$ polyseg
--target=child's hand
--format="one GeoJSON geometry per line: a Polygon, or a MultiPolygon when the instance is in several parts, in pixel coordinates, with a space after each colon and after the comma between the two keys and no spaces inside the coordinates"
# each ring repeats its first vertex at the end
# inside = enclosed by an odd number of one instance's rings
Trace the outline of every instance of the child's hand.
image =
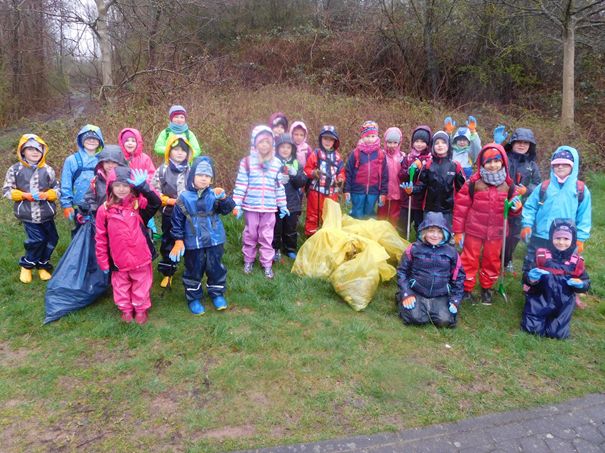
{"type": "Polygon", "coordinates": [[[174,247],[172,249],[169,254],[169,258],[175,263],[179,261],[182,256],[184,256],[185,250],[185,248],[183,240],[176,240],[175,243],[174,247]]]}
{"type": "Polygon", "coordinates": [[[456,125],[456,122],[449,116],[444,119],[444,130],[450,135],[452,134],[456,125]]]}
{"type": "Polygon", "coordinates": [[[532,228],[530,227],[525,227],[523,228],[522,229],[520,235],[521,239],[528,244],[531,237],[532,232],[532,228]]]}
{"type": "Polygon", "coordinates": [[[517,195],[509,202],[511,207],[512,211],[516,212],[522,208],[522,203],[519,196],[517,195]]]}
{"type": "Polygon", "coordinates": [[[281,207],[283,208],[279,208],[279,218],[282,219],[285,217],[290,215],[290,213],[287,207],[281,207]]]}
{"type": "Polygon", "coordinates": [[[214,187],[213,191],[215,195],[216,199],[220,200],[224,200],[226,197],[226,193],[224,189],[222,188],[217,188],[219,187],[215,188],[214,187]]]}
{"type": "Polygon", "coordinates": [[[567,285],[574,288],[578,288],[579,289],[584,287],[584,283],[581,279],[577,278],[571,278],[567,280],[566,281],[567,285]]]}
{"type": "Polygon", "coordinates": [[[410,168],[411,170],[411,167],[415,167],[417,171],[418,170],[421,170],[423,166],[423,162],[418,159],[417,159],[411,164],[410,168]]]}
{"type": "Polygon", "coordinates": [[[24,199],[26,199],[25,196],[27,194],[17,189],[13,189],[12,191],[11,189],[11,199],[16,202],[21,201],[24,199]]]}
{"type": "Polygon", "coordinates": [[[138,169],[133,169],[131,173],[132,177],[126,180],[131,184],[136,188],[137,188],[143,185],[146,181],[148,176],[148,172],[146,170],[138,169]]]}
{"type": "Polygon", "coordinates": [[[409,182],[405,182],[400,185],[401,188],[404,189],[405,193],[409,196],[412,195],[413,191],[413,183],[409,182]]]}
{"type": "Polygon", "coordinates": [[[38,191],[34,191],[31,193],[32,199],[36,201],[40,201],[40,195],[38,191]]]}
{"type": "Polygon", "coordinates": [[[345,203],[349,205],[350,203],[351,205],[351,194],[346,192],[345,193],[345,203]]]}
{"type": "Polygon", "coordinates": [[[527,189],[523,184],[519,184],[515,186],[515,193],[519,196],[523,196],[527,193],[527,189]]]}
{"type": "Polygon", "coordinates": [[[286,185],[289,181],[290,180],[290,176],[287,174],[280,174],[279,178],[282,185],[286,185]]]}
{"type": "Polygon", "coordinates": [[[468,121],[467,119],[466,124],[468,128],[472,134],[476,133],[477,120],[476,119],[474,116],[470,115],[468,118],[468,121]]]}
{"type": "Polygon", "coordinates": [[[532,268],[528,273],[528,277],[531,281],[535,282],[539,281],[542,276],[550,274],[550,272],[546,270],[538,268],[532,268]]]}
{"type": "Polygon", "coordinates": [[[409,296],[402,300],[402,304],[404,308],[410,310],[414,308],[416,299],[415,296],[409,296]]]}
{"type": "Polygon", "coordinates": [[[494,129],[493,134],[493,138],[494,142],[498,144],[502,144],[507,138],[509,134],[506,130],[506,127],[503,125],[499,125],[494,129]]]}
{"type": "Polygon", "coordinates": [[[463,248],[464,242],[464,234],[462,233],[455,233],[454,236],[455,245],[461,249],[463,248]]]}
{"type": "Polygon", "coordinates": [[[237,206],[233,209],[232,214],[237,218],[235,219],[240,219],[243,213],[243,211],[240,206],[237,206]]]}
{"type": "Polygon", "coordinates": [[[383,207],[385,204],[386,200],[386,196],[384,195],[380,195],[378,199],[378,205],[379,207],[383,207]]]}
{"type": "Polygon", "coordinates": [[[56,201],[57,199],[57,193],[54,189],[50,189],[48,190],[40,193],[40,199],[42,200],[46,200],[52,202],[56,201]]]}
{"type": "Polygon", "coordinates": [[[456,305],[455,304],[450,302],[448,305],[448,309],[451,314],[457,314],[458,310],[456,305]]]}
{"type": "Polygon", "coordinates": [[[579,254],[583,253],[584,249],[584,242],[579,240],[576,243],[577,251],[579,254]]]}
{"type": "Polygon", "coordinates": [[[63,213],[65,218],[71,221],[74,219],[74,211],[73,207],[68,207],[63,209],[63,213]]]}

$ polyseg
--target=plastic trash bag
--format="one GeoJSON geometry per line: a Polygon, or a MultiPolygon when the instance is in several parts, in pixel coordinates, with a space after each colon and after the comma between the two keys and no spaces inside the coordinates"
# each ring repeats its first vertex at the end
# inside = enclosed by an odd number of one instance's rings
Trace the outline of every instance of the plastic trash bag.
{"type": "Polygon", "coordinates": [[[87,222],[78,229],[66,251],[60,260],[52,277],[48,283],[45,298],[45,324],[59,319],[67,314],[85,307],[93,302],[106,291],[109,285],[109,275],[104,274],[98,266],[95,251],[95,227],[93,222],[87,222]]]}
{"type": "Polygon", "coordinates": [[[361,220],[355,219],[345,214],[342,221],[342,229],[346,232],[354,233],[377,242],[386,250],[392,260],[399,263],[406,248],[410,245],[409,242],[401,238],[393,225],[387,221],[373,219],[361,220]]]}

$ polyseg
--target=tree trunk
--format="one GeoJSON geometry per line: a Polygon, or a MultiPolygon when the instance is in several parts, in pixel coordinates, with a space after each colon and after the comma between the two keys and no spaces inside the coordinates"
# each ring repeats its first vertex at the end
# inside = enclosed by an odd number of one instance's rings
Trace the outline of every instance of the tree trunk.
{"type": "Polygon", "coordinates": [[[110,40],[108,24],[108,5],[107,0],[95,0],[97,8],[98,14],[96,33],[99,43],[101,58],[101,70],[102,78],[101,97],[104,99],[106,90],[114,86],[112,74],[112,48],[110,40]]]}
{"type": "Polygon", "coordinates": [[[562,93],[561,120],[561,125],[566,128],[571,128],[574,124],[574,105],[575,101],[574,94],[574,73],[575,51],[575,25],[571,22],[563,31],[563,70],[562,93]]]}
{"type": "Polygon", "coordinates": [[[432,0],[426,0],[425,7],[425,14],[424,35],[423,35],[428,74],[432,99],[437,99],[439,78],[439,64],[434,54],[433,41],[434,27],[433,23],[434,15],[434,5],[432,0]]]}

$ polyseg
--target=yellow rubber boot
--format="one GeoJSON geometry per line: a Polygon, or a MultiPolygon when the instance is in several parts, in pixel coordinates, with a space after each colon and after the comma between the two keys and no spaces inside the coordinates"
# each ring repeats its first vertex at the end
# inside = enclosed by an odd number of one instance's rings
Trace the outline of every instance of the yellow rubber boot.
{"type": "Polygon", "coordinates": [[[162,280],[160,284],[161,287],[164,288],[171,286],[172,281],[172,277],[170,276],[165,276],[162,280]]]}
{"type": "Polygon", "coordinates": [[[21,267],[20,276],[19,278],[22,283],[31,283],[32,281],[32,273],[31,269],[26,269],[28,268],[21,267]]]}
{"type": "Polygon", "coordinates": [[[39,269],[38,274],[39,272],[39,276],[42,281],[46,281],[50,280],[52,276],[47,270],[43,269],[39,269]]]}

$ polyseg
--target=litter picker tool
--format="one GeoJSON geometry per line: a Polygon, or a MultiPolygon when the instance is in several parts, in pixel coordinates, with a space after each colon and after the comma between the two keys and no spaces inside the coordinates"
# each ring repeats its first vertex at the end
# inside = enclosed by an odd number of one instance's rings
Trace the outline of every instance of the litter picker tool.
{"type": "Polygon", "coordinates": [[[505,200],[504,209],[503,236],[502,246],[501,253],[501,261],[500,274],[499,274],[497,290],[502,296],[505,302],[508,302],[508,298],[504,286],[504,265],[506,245],[508,221],[508,215],[513,203],[507,199],[505,200]]]}
{"type": "MultiPolygon", "coordinates": [[[[410,237],[410,227],[411,221],[412,199],[412,195],[410,194],[408,198],[408,203],[407,224],[407,228],[406,239],[409,243],[410,237]]],[[[410,176],[410,184],[413,184],[413,181],[416,170],[416,166],[412,165],[409,170],[410,176]]]]}

